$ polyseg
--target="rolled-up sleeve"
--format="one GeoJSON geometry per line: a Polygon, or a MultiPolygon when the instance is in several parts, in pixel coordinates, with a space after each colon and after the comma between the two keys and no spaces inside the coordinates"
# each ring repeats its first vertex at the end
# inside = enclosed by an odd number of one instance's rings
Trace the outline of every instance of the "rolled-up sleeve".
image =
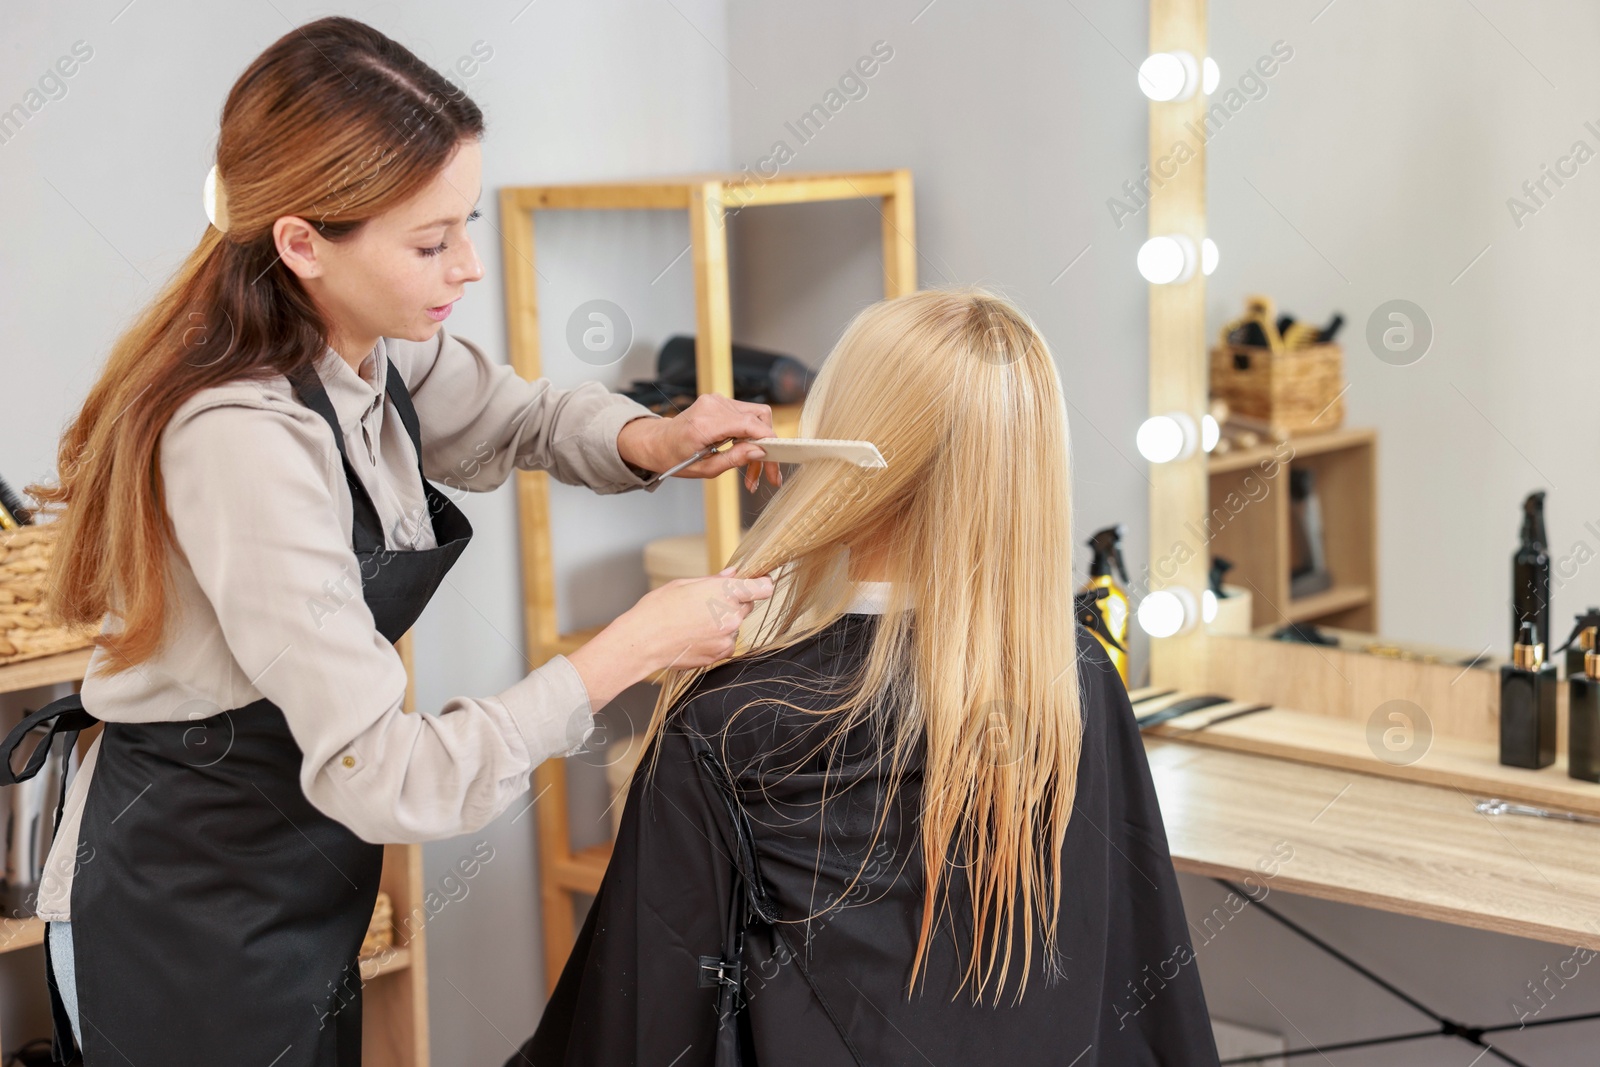
{"type": "Polygon", "coordinates": [[[608,495],[641,488],[653,493],[661,483],[645,486],[650,473],[628,465],[618,453],[617,438],[622,426],[637,417],[662,418],[646,407],[593,381],[563,391],[546,379],[525,380],[509,365],[492,362],[475,344],[440,330],[433,341],[410,344],[399,350],[405,363],[401,368],[417,412],[423,439],[422,467],[429,478],[468,491],[485,491],[503,485],[514,469],[545,470],[558,481],[608,495]]]}
{"type": "Polygon", "coordinates": [[[280,708],[303,755],[300,782],[310,802],[369,842],[417,842],[472,832],[498,815],[528,788],[532,769],[546,758],[578,751],[593,724],[593,709],[580,675],[567,657],[558,655],[493,697],[452,697],[435,715],[404,712],[407,674],[395,647],[380,633],[361,592],[360,565],[340,521],[332,483],[339,460],[326,426],[307,408],[229,402],[205,407],[171,423],[162,434],[159,463],[175,541],[215,613],[222,634],[244,680],[234,682],[235,708],[263,695],[280,708]]]}

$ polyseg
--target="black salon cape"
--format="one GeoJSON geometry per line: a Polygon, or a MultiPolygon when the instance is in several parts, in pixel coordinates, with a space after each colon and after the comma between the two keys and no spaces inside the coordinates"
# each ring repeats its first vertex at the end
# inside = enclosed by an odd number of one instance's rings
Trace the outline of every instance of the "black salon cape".
{"type": "MultiPolygon", "coordinates": [[[[1086,720],[1075,805],[1063,848],[1064,881],[1058,935],[1066,978],[1045,984],[1042,940],[1036,928],[1031,975],[1022,1001],[1013,1005],[1025,939],[1019,924],[1000,1007],[993,1006],[994,976],[976,1007],[967,988],[957,994],[970,942],[970,897],[957,869],[951,919],[934,928],[929,980],[909,1002],[904,994],[918,937],[923,890],[916,810],[921,773],[910,776],[875,849],[869,850],[882,779],[866,725],[851,732],[842,761],[824,776],[821,760],[779,779],[770,766],[794,767],[822,720],[765,703],[740,715],[723,757],[752,824],[762,876],[785,921],[799,919],[841,898],[866,857],[872,884],[807,924],[752,925],[745,943],[746,1004],[741,1063],[767,1067],[914,1064],[1084,1067],[1215,1066],[1219,1062],[1146,755],[1125,688],[1100,643],[1079,625],[1079,672],[1086,720]],[[827,782],[826,846],[819,864],[817,799],[827,782]]],[[[717,989],[700,985],[701,958],[722,955],[737,839],[712,777],[696,764],[694,749],[724,750],[716,736],[730,712],[765,694],[810,708],[839,704],[844,680],[860,664],[875,615],[849,614],[809,641],[781,652],[724,664],[706,673],[677,706],[683,720],[663,734],[656,778],[635,777],[608,870],[537,1029],[506,1067],[692,1067],[712,1064],[718,1031],[717,989]]]]}

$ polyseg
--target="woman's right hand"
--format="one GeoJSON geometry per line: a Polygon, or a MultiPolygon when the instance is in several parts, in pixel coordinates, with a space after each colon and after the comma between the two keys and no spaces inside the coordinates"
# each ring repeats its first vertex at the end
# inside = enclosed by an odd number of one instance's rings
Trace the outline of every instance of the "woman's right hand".
{"type": "Polygon", "coordinates": [[[773,582],[768,576],[742,580],[733,576],[732,566],[714,576],[672,580],[646,594],[618,620],[636,631],[647,675],[658,669],[702,667],[732,656],[739,627],[758,602],[771,596],[773,582]]]}
{"type": "Polygon", "coordinates": [[[583,646],[567,656],[585,680],[592,707],[597,710],[622,690],[662,669],[702,667],[730,657],[734,651],[739,627],[756,605],[773,594],[773,581],[768,575],[745,579],[733,577],[733,566],[717,574],[699,578],[672,580],[648,593],[583,646]]]}

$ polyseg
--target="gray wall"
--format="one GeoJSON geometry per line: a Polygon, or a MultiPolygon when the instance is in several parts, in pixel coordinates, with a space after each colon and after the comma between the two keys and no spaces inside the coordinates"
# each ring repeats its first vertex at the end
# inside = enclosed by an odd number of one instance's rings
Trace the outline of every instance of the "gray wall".
{"type": "MultiPolygon", "coordinates": [[[[1141,219],[1118,227],[1103,203],[1138,173],[1145,160],[1146,110],[1133,78],[1146,30],[1143,4],[950,3],[825,3],[798,6],[769,2],[741,2],[729,8],[733,61],[747,76],[731,75],[734,165],[759,173],[780,140],[793,154],[786,171],[909,167],[915,183],[919,285],[989,284],[1010,296],[1035,318],[1056,355],[1070,408],[1076,534],[1071,549],[1080,576],[1088,560],[1084,541],[1096,528],[1122,521],[1129,527],[1124,552],[1136,584],[1148,553],[1144,531],[1149,482],[1132,441],[1147,408],[1147,315],[1144,289],[1132,263],[1146,232],[1141,219]],[[893,54],[822,126],[801,143],[799,122],[880,40],[893,54]]],[[[736,334],[743,340],[820,361],[854,312],[881,296],[879,215],[872,204],[748,209],[734,221],[740,285],[736,294],[736,334]]],[[[1143,668],[1143,641],[1135,635],[1136,667],[1143,668]]]]}

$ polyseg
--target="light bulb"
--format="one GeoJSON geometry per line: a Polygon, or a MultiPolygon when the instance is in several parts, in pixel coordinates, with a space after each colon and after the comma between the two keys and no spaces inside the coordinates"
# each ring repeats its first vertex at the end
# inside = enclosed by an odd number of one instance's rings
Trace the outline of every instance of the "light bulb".
{"type": "Polygon", "coordinates": [[[1201,426],[1201,444],[1202,450],[1209,453],[1214,450],[1220,438],[1220,427],[1215,417],[1209,413],[1202,415],[1201,426]]]}
{"type": "Polygon", "coordinates": [[[1202,93],[1208,96],[1214,93],[1220,82],[1220,69],[1215,60],[1208,56],[1203,60],[1202,93]]]}
{"type": "Polygon", "coordinates": [[[1197,257],[1194,243],[1186,234],[1153,236],[1143,243],[1137,255],[1137,270],[1150,284],[1164,284],[1179,283],[1189,280],[1193,275],[1197,257]]]}
{"type": "Polygon", "coordinates": [[[1201,265],[1203,275],[1209,276],[1216,270],[1219,260],[1219,251],[1215,242],[1208,237],[1202,240],[1201,253],[1201,265]]]}
{"type": "Polygon", "coordinates": [[[1214,622],[1217,614],[1218,606],[1218,599],[1215,593],[1208,588],[1203,591],[1201,600],[1202,608],[1202,620],[1207,624],[1214,622]]]}
{"type": "Polygon", "coordinates": [[[1136,433],[1136,445],[1141,455],[1151,463],[1164,463],[1186,458],[1193,453],[1199,436],[1194,420],[1187,413],[1176,411],[1147,418],[1136,433]]]}
{"type": "Polygon", "coordinates": [[[1193,96],[1201,81],[1199,68],[1191,53],[1184,51],[1152,53],[1141,64],[1138,71],[1140,88],[1149,99],[1158,102],[1182,101],[1193,96]]]}
{"type": "Polygon", "coordinates": [[[1195,622],[1196,606],[1192,592],[1183,586],[1149,592],[1141,601],[1137,610],[1137,618],[1141,628],[1152,638],[1161,638],[1174,636],[1191,628],[1195,622]]]}

